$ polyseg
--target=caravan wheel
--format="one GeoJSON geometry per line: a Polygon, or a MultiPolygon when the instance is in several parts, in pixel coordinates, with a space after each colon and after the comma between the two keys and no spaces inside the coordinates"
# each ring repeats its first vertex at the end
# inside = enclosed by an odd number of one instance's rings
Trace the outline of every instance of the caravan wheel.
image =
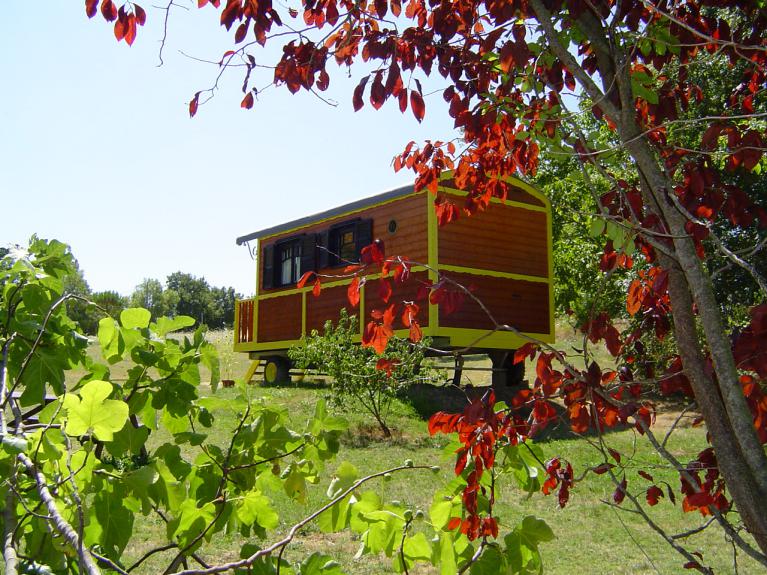
{"type": "Polygon", "coordinates": [[[290,377],[289,373],[290,365],[289,360],[280,356],[273,356],[265,358],[266,362],[264,369],[264,382],[270,385],[279,383],[290,382],[290,377]]]}

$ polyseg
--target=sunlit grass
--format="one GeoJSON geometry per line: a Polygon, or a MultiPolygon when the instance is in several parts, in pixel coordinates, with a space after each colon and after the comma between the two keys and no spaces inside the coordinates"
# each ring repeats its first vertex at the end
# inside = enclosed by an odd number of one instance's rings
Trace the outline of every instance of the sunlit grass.
{"type": "MultiPolygon", "coordinates": [[[[508,482],[501,483],[497,507],[502,532],[515,526],[525,515],[535,515],[548,521],[558,539],[543,546],[546,573],[560,574],[599,573],[621,574],[684,573],[684,559],[674,551],[635,514],[609,506],[615,486],[607,475],[590,474],[572,490],[570,502],[564,510],[558,507],[556,495],[546,497],[539,493],[529,497],[508,482]]],[[[397,473],[389,483],[375,482],[369,485],[388,499],[397,499],[414,508],[428,510],[433,492],[452,477],[453,460],[443,452],[448,439],[442,436],[429,437],[423,404],[418,411],[406,402],[395,401],[389,419],[395,438],[384,442],[369,419],[351,404],[340,413],[349,420],[349,431],[344,435],[338,459],[327,466],[322,481],[309,489],[306,505],[297,504],[279,491],[272,495],[282,523],[271,539],[279,538],[296,522],[326,502],[326,488],[336,466],[343,460],[351,461],[363,475],[399,465],[407,458],[419,464],[442,466],[438,474],[420,470],[397,473]]],[[[392,571],[388,558],[353,558],[360,542],[352,533],[326,534],[310,524],[288,550],[286,557],[298,559],[316,550],[334,555],[351,575],[365,575],[392,571]]],[[[606,433],[604,442],[623,454],[622,462],[629,489],[641,498],[649,483],[637,474],[639,468],[651,472],[657,482],[666,481],[677,490],[680,479],[633,428],[606,433]]],[[[254,380],[253,395],[287,409],[294,428],[301,431],[316,402],[328,393],[327,387],[306,382],[264,388],[254,380]]],[[[571,461],[578,477],[585,469],[602,461],[600,453],[588,442],[598,439],[575,437],[565,429],[552,430],[540,444],[547,458],[558,456],[571,461]]],[[[703,562],[719,573],[733,573],[732,548],[719,529],[713,527],[686,540],[689,550],[703,552],[703,562]]],[[[670,533],[680,533],[705,522],[698,513],[683,514],[678,500],[674,505],[665,496],[657,506],[647,508],[655,521],[670,533]]],[[[135,538],[126,551],[125,561],[127,565],[164,539],[164,523],[154,517],[136,516],[135,538]]],[[[692,417],[685,418],[667,446],[684,463],[706,446],[704,428],[691,426],[692,417]]],[[[244,540],[236,535],[218,535],[199,551],[209,562],[235,559],[244,540]]],[[[228,372],[221,377],[241,378],[248,366],[247,354],[232,354],[226,359],[231,334],[216,331],[211,338],[224,352],[228,372]]],[[[232,412],[217,412],[214,426],[209,431],[209,441],[225,447],[237,422],[232,412]]],[[[673,404],[660,404],[658,425],[660,434],[670,424],[679,408],[673,404]]],[[[145,573],[165,567],[172,555],[163,552],[147,562],[145,573]]],[[[741,554],[738,558],[739,573],[760,572],[756,565],[741,554]]],[[[470,372],[473,385],[487,385],[490,372],[470,372]]],[[[579,339],[563,332],[559,345],[578,349],[579,339]]],[[[173,438],[159,430],[150,439],[150,448],[173,438]]],[[[237,389],[218,389],[223,398],[236,396],[237,389]]],[[[433,567],[425,566],[410,573],[438,573],[433,567]]],[[[469,364],[489,367],[489,361],[477,357],[469,364]]],[[[605,354],[598,359],[606,368],[610,358],[605,354]]],[[[210,387],[202,385],[200,395],[211,394],[210,387]]],[[[121,365],[113,366],[113,376],[120,376],[121,365]]],[[[528,375],[534,374],[534,365],[528,364],[528,375]]]]}

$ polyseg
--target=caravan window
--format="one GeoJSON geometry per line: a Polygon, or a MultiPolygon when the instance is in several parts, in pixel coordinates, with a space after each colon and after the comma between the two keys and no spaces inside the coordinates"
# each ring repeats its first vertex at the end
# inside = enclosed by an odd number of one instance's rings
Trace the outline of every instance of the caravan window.
{"type": "Polygon", "coordinates": [[[328,254],[327,261],[322,263],[332,266],[344,266],[357,262],[362,248],[371,243],[372,227],[372,219],[357,219],[332,226],[325,234],[327,238],[328,254]]]}
{"type": "Polygon", "coordinates": [[[301,275],[301,262],[302,246],[300,241],[296,240],[278,245],[277,261],[279,262],[279,272],[278,285],[286,285],[296,283],[301,275]]]}
{"type": "Polygon", "coordinates": [[[337,246],[338,265],[346,265],[356,262],[358,255],[356,241],[356,225],[352,224],[333,230],[332,245],[337,246]]]}

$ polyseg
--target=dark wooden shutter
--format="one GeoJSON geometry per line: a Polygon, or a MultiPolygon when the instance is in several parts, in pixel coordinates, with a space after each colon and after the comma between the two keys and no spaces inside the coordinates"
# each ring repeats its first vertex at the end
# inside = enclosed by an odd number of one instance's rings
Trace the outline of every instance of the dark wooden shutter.
{"type": "Polygon", "coordinates": [[[327,230],[316,234],[315,239],[317,247],[316,254],[317,258],[316,261],[317,269],[321,269],[329,266],[329,231],[327,230]]]}
{"type": "Polygon", "coordinates": [[[355,238],[357,254],[359,254],[364,247],[372,243],[373,239],[372,234],[372,226],[373,222],[372,219],[365,219],[356,223],[355,238]]]}
{"type": "Polygon", "coordinates": [[[315,234],[307,234],[300,237],[299,240],[301,247],[301,270],[300,268],[299,278],[308,271],[316,271],[315,263],[316,261],[315,253],[316,249],[316,241],[315,234]]]}
{"type": "Polygon", "coordinates": [[[268,245],[262,247],[261,253],[262,261],[261,265],[262,271],[262,289],[269,289],[274,287],[274,245],[268,245]]]}

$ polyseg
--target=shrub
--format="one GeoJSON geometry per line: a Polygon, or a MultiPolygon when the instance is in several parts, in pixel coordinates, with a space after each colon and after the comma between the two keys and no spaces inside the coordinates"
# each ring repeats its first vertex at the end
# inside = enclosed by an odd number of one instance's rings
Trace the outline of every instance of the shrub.
{"type": "Polygon", "coordinates": [[[392,436],[386,420],[392,400],[418,378],[422,377],[421,366],[429,342],[424,340],[416,344],[400,338],[391,338],[383,355],[377,355],[373,348],[359,345],[359,323],[356,316],[351,316],[342,309],[337,325],[330,321],[325,323],[322,335],[315,330],[298,345],[289,350],[289,356],[299,368],[312,370],[333,377],[330,386],[332,403],[337,406],[347,406],[349,399],[367,411],[375,420],[386,438],[392,436]]]}

